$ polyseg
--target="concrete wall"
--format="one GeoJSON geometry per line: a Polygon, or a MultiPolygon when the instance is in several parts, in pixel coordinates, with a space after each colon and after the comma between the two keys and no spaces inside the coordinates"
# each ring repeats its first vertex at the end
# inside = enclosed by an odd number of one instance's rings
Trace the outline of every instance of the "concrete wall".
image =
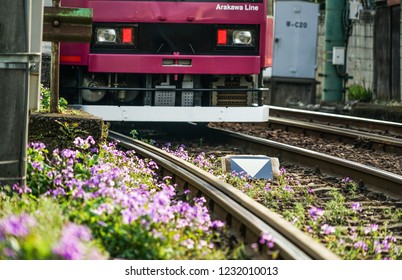
{"type": "Polygon", "coordinates": [[[374,23],[370,22],[354,21],[353,26],[352,34],[350,37],[348,46],[346,64],[347,62],[347,73],[354,78],[348,81],[348,85],[356,83],[362,85],[366,88],[373,89],[373,84],[374,62],[373,56],[374,34],[374,23]]]}

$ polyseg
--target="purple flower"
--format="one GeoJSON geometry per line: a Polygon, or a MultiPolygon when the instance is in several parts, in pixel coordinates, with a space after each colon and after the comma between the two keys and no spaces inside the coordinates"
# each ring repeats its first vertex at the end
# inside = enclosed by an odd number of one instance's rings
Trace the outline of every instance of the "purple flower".
{"type": "Polygon", "coordinates": [[[274,239],[272,235],[268,233],[265,233],[261,234],[261,235],[259,239],[259,243],[263,245],[263,243],[264,245],[265,243],[268,248],[273,248],[274,246],[274,239]]]}
{"type": "Polygon", "coordinates": [[[390,249],[391,245],[390,241],[389,243],[388,240],[383,240],[381,244],[381,246],[384,251],[388,251],[390,249]]]}
{"type": "Polygon", "coordinates": [[[356,211],[361,212],[362,210],[361,204],[358,202],[353,202],[351,205],[352,210],[356,211]]]}
{"type": "Polygon", "coordinates": [[[32,191],[29,187],[25,186],[22,186],[22,187],[17,184],[14,184],[12,188],[13,190],[18,192],[19,194],[28,193],[32,193],[32,191]]]}
{"type": "Polygon", "coordinates": [[[375,252],[376,254],[380,254],[382,252],[381,243],[378,241],[374,241],[373,246],[375,248],[375,252]]]}
{"type": "Polygon", "coordinates": [[[43,167],[42,163],[35,161],[31,163],[33,169],[35,169],[39,171],[43,171],[43,167]]]}
{"type": "Polygon", "coordinates": [[[194,200],[196,204],[203,205],[207,202],[206,201],[205,197],[197,197],[199,198],[195,198],[195,200],[194,200]]]}
{"type": "Polygon", "coordinates": [[[91,234],[89,228],[85,226],[79,225],[73,223],[69,223],[63,230],[63,236],[70,239],[78,239],[84,241],[89,241],[92,239],[91,234]]]}
{"type": "Polygon", "coordinates": [[[92,238],[89,228],[85,226],[78,225],[73,223],[68,223],[63,229],[61,237],[59,241],[53,249],[53,253],[60,256],[62,258],[67,260],[94,259],[104,259],[105,257],[99,252],[95,249],[88,247],[88,243],[92,238]]]}
{"type": "Polygon", "coordinates": [[[73,141],[74,145],[78,148],[85,149],[92,147],[90,146],[95,144],[95,142],[92,136],[88,136],[85,140],[79,137],[75,138],[75,140],[73,141]]]}
{"type": "Polygon", "coordinates": [[[396,238],[392,236],[386,236],[383,241],[382,241],[380,245],[381,245],[381,247],[382,251],[388,251],[390,248],[392,244],[396,242],[396,238]]]}
{"type": "Polygon", "coordinates": [[[321,217],[324,213],[324,210],[320,208],[314,207],[314,206],[310,208],[309,213],[313,220],[317,220],[320,215],[321,217]]]}
{"type": "Polygon", "coordinates": [[[254,243],[250,244],[250,247],[255,250],[258,249],[258,243],[254,243]]]}
{"type": "Polygon", "coordinates": [[[63,259],[68,260],[78,260],[83,259],[85,251],[85,246],[79,240],[73,239],[69,240],[65,238],[62,238],[58,244],[53,248],[53,253],[54,253],[58,255],[63,259]]]}
{"type": "Polygon", "coordinates": [[[212,221],[211,226],[214,230],[215,229],[223,227],[225,225],[222,221],[216,220],[214,221],[212,221]]]}
{"type": "Polygon", "coordinates": [[[321,226],[321,228],[323,231],[323,233],[327,235],[335,233],[335,227],[331,226],[327,224],[325,224],[321,226]]]}
{"type": "Polygon", "coordinates": [[[369,234],[368,233],[377,231],[379,227],[378,224],[371,224],[369,228],[365,229],[365,234],[369,234]]]}
{"type": "Polygon", "coordinates": [[[112,204],[106,203],[102,203],[97,209],[93,211],[95,213],[99,215],[102,215],[103,213],[112,214],[114,210],[114,206],[112,204]]]}
{"type": "Polygon", "coordinates": [[[202,168],[203,167],[207,167],[211,165],[212,164],[208,161],[209,160],[205,158],[205,152],[203,152],[199,154],[193,161],[196,166],[197,164],[197,166],[202,168]]]}
{"type": "Polygon", "coordinates": [[[252,185],[249,183],[245,183],[243,187],[242,185],[242,192],[246,192],[247,190],[252,189],[252,185]]]}
{"type": "Polygon", "coordinates": [[[29,144],[29,148],[30,147],[36,150],[42,150],[46,148],[46,145],[40,142],[33,142],[29,144]]]}
{"type": "Polygon", "coordinates": [[[396,243],[395,242],[398,240],[393,236],[389,236],[391,235],[387,236],[386,235],[385,240],[386,240],[390,242],[396,243]]]}
{"type": "Polygon", "coordinates": [[[36,220],[31,216],[27,214],[22,214],[20,215],[11,215],[1,220],[0,221],[0,236],[11,235],[15,236],[16,237],[23,237],[27,236],[30,232],[30,230],[35,224],[36,226],[36,220]]]}
{"type": "Polygon", "coordinates": [[[292,192],[294,192],[293,188],[291,186],[287,185],[283,188],[285,191],[292,192]]]}
{"type": "Polygon", "coordinates": [[[50,195],[54,198],[61,196],[65,196],[66,194],[65,189],[61,187],[58,187],[52,190],[48,190],[45,194],[46,195],[50,195]]]}
{"type": "Polygon", "coordinates": [[[351,183],[354,181],[348,177],[347,177],[343,179],[342,178],[342,182],[347,183],[351,183]]]}
{"type": "Polygon", "coordinates": [[[178,233],[174,235],[173,238],[175,241],[179,241],[180,239],[180,234],[178,233]]]}
{"type": "Polygon", "coordinates": [[[61,156],[66,158],[70,158],[72,159],[76,157],[77,152],[69,149],[64,149],[63,151],[62,149],[61,156]]]}
{"type": "Polygon", "coordinates": [[[353,247],[357,249],[361,248],[362,249],[364,254],[365,254],[365,253],[368,249],[368,248],[367,244],[363,241],[358,241],[356,242],[355,242],[353,246],[355,246],[353,247]]]}
{"type": "Polygon", "coordinates": [[[181,245],[186,247],[188,249],[193,249],[194,247],[194,241],[191,239],[188,239],[184,240],[181,244],[181,245]]]}

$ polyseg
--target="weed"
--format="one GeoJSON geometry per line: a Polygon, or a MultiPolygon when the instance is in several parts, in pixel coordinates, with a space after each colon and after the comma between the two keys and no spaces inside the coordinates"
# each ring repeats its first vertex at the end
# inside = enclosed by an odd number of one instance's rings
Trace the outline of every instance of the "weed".
{"type": "Polygon", "coordinates": [[[372,99],[372,94],[373,96],[371,89],[365,87],[359,84],[353,84],[348,87],[348,96],[349,100],[354,100],[364,102],[370,102],[372,99]]]}

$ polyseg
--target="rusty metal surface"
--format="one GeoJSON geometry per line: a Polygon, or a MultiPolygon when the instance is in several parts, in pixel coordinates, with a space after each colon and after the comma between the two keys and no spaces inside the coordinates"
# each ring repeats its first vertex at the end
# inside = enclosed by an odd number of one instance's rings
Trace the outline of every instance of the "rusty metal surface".
{"type": "Polygon", "coordinates": [[[76,8],[44,7],[43,41],[82,42],[90,42],[92,34],[92,20],[93,14],[92,9],[86,8],[76,8]]]}

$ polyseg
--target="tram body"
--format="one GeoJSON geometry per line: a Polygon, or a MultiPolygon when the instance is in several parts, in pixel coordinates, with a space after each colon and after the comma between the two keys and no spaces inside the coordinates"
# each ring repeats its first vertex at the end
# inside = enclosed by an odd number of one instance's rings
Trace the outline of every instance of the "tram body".
{"type": "Polygon", "coordinates": [[[203,122],[256,122],[268,120],[268,106],[263,104],[263,71],[272,63],[272,40],[273,24],[272,17],[267,15],[267,6],[272,5],[272,0],[184,0],[180,1],[162,0],[144,1],[130,0],[62,0],[63,7],[93,8],[93,21],[92,38],[90,43],[61,43],[60,54],[60,95],[75,107],[101,117],[107,121],[203,122]]]}

